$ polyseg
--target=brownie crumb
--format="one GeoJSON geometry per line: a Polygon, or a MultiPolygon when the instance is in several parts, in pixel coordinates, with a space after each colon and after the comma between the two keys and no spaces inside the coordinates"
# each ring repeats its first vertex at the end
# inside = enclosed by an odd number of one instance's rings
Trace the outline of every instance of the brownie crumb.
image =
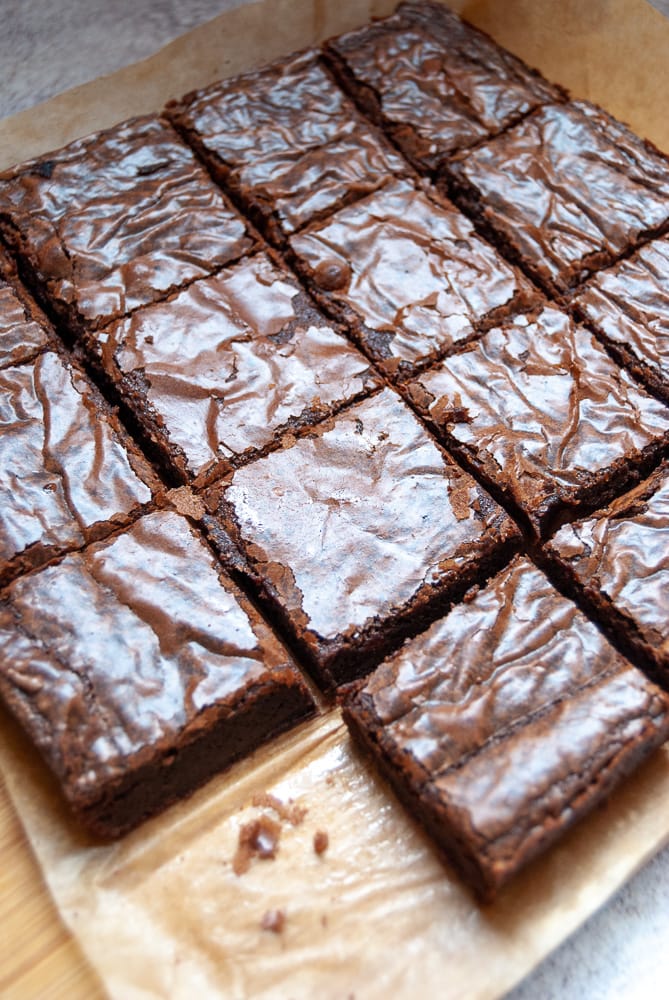
{"type": "Polygon", "coordinates": [[[278,815],[280,819],[289,823],[293,826],[297,826],[302,823],[308,811],[306,807],[301,807],[290,802],[287,804],[277,797],[269,793],[256,793],[252,799],[252,805],[271,809],[278,815]]]}
{"type": "Polygon", "coordinates": [[[315,853],[320,856],[326,851],[329,845],[329,836],[327,832],[320,830],[315,833],[313,840],[313,845],[315,853]]]}
{"type": "Polygon", "coordinates": [[[238,847],[232,862],[234,873],[239,876],[247,871],[253,858],[257,857],[262,860],[274,859],[278,851],[278,844],[280,839],[281,827],[277,821],[266,815],[262,815],[255,820],[242,826],[239,832],[238,847]]]}
{"type": "Polygon", "coordinates": [[[261,921],[261,929],[267,931],[277,934],[281,934],[285,928],[286,915],[284,911],[280,909],[270,909],[265,912],[261,921]]]}

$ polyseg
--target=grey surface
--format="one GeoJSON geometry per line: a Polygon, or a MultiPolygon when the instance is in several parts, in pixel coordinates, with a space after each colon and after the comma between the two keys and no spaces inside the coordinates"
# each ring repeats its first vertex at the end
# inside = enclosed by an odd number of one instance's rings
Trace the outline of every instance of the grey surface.
{"type": "MultiPolygon", "coordinates": [[[[0,0],[0,64],[2,83],[0,90],[0,117],[20,111],[62,91],[149,55],[178,35],[244,0],[104,0],[0,0]]],[[[627,886],[507,998],[511,1000],[660,1000],[669,997],[669,849],[665,850],[640,872],[627,886]]],[[[669,12],[669,0],[655,0],[655,6],[669,12]]]]}

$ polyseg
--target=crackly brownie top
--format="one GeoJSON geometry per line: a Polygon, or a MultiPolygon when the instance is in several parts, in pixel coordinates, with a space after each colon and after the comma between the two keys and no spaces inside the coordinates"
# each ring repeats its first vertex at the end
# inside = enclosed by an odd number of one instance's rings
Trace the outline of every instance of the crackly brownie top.
{"type": "Polygon", "coordinates": [[[485,538],[492,548],[506,534],[513,533],[510,523],[486,493],[437,448],[413,414],[389,389],[351,407],[294,444],[237,471],[224,495],[240,541],[260,573],[269,580],[297,624],[327,639],[355,631],[373,619],[391,616],[423,588],[438,587],[441,576],[468,564],[485,538]]]}
{"type": "Polygon", "coordinates": [[[0,606],[0,634],[6,655],[0,669],[0,687],[62,782],[69,798],[82,802],[100,797],[103,782],[122,777],[129,764],[138,765],[154,759],[173,744],[183,731],[206,721],[209,708],[232,708],[257,684],[299,683],[285,651],[240,592],[220,571],[211,552],[182,517],[168,511],[145,516],[128,531],[67,557],[60,563],[13,582],[0,606]]]}
{"type": "Polygon", "coordinates": [[[75,308],[79,316],[93,325],[158,298],[162,293],[243,254],[253,244],[242,221],[167,122],[154,116],[133,120],[75,142],[58,151],[17,167],[0,179],[0,228],[35,268],[39,278],[47,282],[52,295],[75,308]]]}
{"type": "Polygon", "coordinates": [[[669,236],[651,242],[636,252],[633,256],[594,276],[575,300],[595,325],[611,340],[629,349],[642,361],[652,367],[666,383],[669,391],[669,236]]]}
{"type": "Polygon", "coordinates": [[[311,304],[291,275],[261,255],[247,259],[214,277],[195,282],[175,298],[142,310],[96,335],[107,369],[129,375],[136,396],[147,401],[171,441],[183,450],[189,472],[195,476],[218,460],[233,458],[268,445],[277,432],[325,415],[331,406],[378,384],[365,358],[342,338],[311,304]]]}
{"type": "Polygon", "coordinates": [[[375,189],[389,173],[407,171],[404,162],[361,116],[319,62],[317,51],[306,51],[258,70],[217,84],[167,110],[180,125],[194,131],[204,146],[233,171],[235,183],[276,211],[285,232],[291,232],[314,216],[361,192],[375,189]]]}
{"type": "Polygon", "coordinates": [[[108,521],[117,520],[151,499],[151,492],[142,477],[148,475],[146,464],[135,454],[126,437],[121,440],[115,419],[106,413],[100,396],[90,386],[82,374],[67,364],[54,352],[48,351],[29,364],[8,368],[0,372],[0,466],[3,472],[0,482],[0,573],[4,562],[36,543],[61,546],[81,543],[92,526],[108,521]]]}
{"type": "Polygon", "coordinates": [[[27,360],[49,344],[45,318],[35,309],[31,308],[32,304],[27,296],[18,294],[18,280],[14,266],[0,247],[0,369],[27,360]]]}
{"type": "Polygon", "coordinates": [[[383,730],[379,740],[393,761],[422,792],[427,809],[436,803],[447,806],[437,822],[451,825],[451,835],[477,856],[491,883],[503,880],[546,839],[570,824],[606,768],[617,767],[628,751],[633,755],[660,742],[669,732],[669,699],[610,646],[598,629],[524,557],[518,557],[469,602],[460,605],[380,666],[353,700],[366,710],[367,725],[383,730]]]}
{"type": "Polygon", "coordinates": [[[631,622],[639,637],[653,648],[669,667],[669,633],[667,625],[667,596],[669,592],[669,467],[665,464],[651,478],[591,517],[561,528],[551,540],[551,547],[570,568],[582,584],[605,595],[631,622]]]}
{"type": "Polygon", "coordinates": [[[511,238],[531,267],[545,271],[558,288],[570,287],[588,267],[588,256],[605,254],[612,258],[634,245],[639,237],[669,222],[669,161],[605,112],[584,102],[544,107],[512,129],[460,157],[455,169],[478,189],[483,197],[482,213],[489,223],[511,238]]]}
{"type": "Polygon", "coordinates": [[[496,45],[489,37],[462,21],[440,3],[403,3],[393,16],[334,39],[328,45],[344,61],[356,81],[374,92],[384,119],[396,127],[395,134],[408,153],[429,168],[435,167],[441,158],[457,149],[464,148],[497,131],[543,102],[558,99],[559,90],[525,67],[522,62],[496,45]]]}
{"type": "Polygon", "coordinates": [[[335,214],[330,220],[290,239],[291,246],[318,294],[325,294],[354,326],[368,350],[391,371],[402,362],[412,363],[434,356],[472,335],[495,311],[511,305],[519,295],[530,295],[527,281],[474,232],[471,223],[446,200],[431,196],[405,181],[398,181],[335,214]]]}
{"type": "Polygon", "coordinates": [[[611,360],[591,334],[555,308],[545,308],[537,315],[524,315],[490,331],[462,353],[453,356],[415,381],[411,390],[414,401],[434,422],[461,444],[532,519],[538,517],[543,504],[553,497],[577,501],[580,487],[606,477],[610,469],[669,433],[669,410],[644,392],[611,360]]]}

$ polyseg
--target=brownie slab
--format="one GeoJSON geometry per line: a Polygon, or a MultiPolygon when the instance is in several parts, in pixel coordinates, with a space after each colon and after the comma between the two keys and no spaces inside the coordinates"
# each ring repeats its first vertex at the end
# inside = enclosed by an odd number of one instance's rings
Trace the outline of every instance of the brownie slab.
{"type": "Polygon", "coordinates": [[[394,15],[329,41],[325,49],[341,79],[370,118],[385,128],[405,154],[419,169],[433,171],[444,157],[498,132],[542,103],[560,99],[563,91],[549,83],[482,32],[462,21],[443,4],[431,2],[402,2],[394,15]]]}
{"type": "Polygon", "coordinates": [[[101,355],[105,369],[153,447],[157,448],[165,465],[172,464],[184,480],[207,481],[276,442],[282,434],[317,421],[343,403],[379,385],[365,358],[315,309],[292,276],[262,254],[245,260],[213,277],[197,281],[170,300],[136,311],[133,315],[96,333],[92,347],[101,355]]]}
{"type": "Polygon", "coordinates": [[[413,381],[408,388],[410,398],[463,461],[474,466],[493,491],[498,491],[536,534],[549,534],[556,521],[574,516],[579,509],[595,506],[635,482],[669,445],[669,409],[641,389],[610,358],[591,333],[554,308],[547,307],[535,313],[520,316],[486,333],[481,339],[413,381]]]}
{"type": "Polygon", "coordinates": [[[384,663],[345,703],[344,716],[354,735],[368,751],[412,813],[480,896],[489,899],[522,867],[596,805],[620,779],[669,736],[669,698],[612,648],[593,624],[524,557],[518,557],[469,602],[460,605],[384,663]]]}
{"type": "Polygon", "coordinates": [[[47,320],[20,283],[14,263],[3,251],[0,246],[0,369],[32,359],[52,342],[52,332],[47,320]]]}
{"type": "Polygon", "coordinates": [[[47,297],[76,331],[121,316],[242,255],[254,245],[246,224],[227,201],[188,148],[164,119],[144,116],[80,140],[46,156],[21,165],[0,176],[0,231],[19,255],[37,287],[44,285],[47,297]]]}
{"type": "Polygon", "coordinates": [[[593,271],[612,263],[618,256],[669,225],[669,160],[601,109],[584,102],[543,107],[515,127],[472,150],[456,156],[448,165],[448,174],[454,181],[450,189],[457,202],[473,215],[499,245],[518,261],[550,294],[562,295],[593,271]]]}
{"type": "Polygon", "coordinates": [[[288,446],[234,472],[229,482],[212,489],[207,498],[213,514],[207,524],[224,557],[249,580],[294,638],[321,683],[329,688],[366,672],[409,631],[427,622],[475,581],[502,564],[518,541],[518,530],[488,495],[441,451],[396,394],[388,390],[352,406],[288,446]]]}
{"type": "Polygon", "coordinates": [[[579,314],[592,324],[597,333],[607,343],[619,362],[669,403],[669,238],[656,240],[639,249],[633,256],[594,276],[573,300],[579,314]]]}
{"type": "Polygon", "coordinates": [[[407,166],[382,135],[360,115],[352,102],[344,95],[320,61],[318,51],[310,50],[278,61],[259,70],[224,81],[167,106],[166,113],[204,159],[215,176],[234,193],[271,240],[277,243],[312,219],[377,188],[391,173],[407,173],[407,166]]]}
{"type": "Polygon", "coordinates": [[[60,552],[104,535],[134,517],[161,489],[160,481],[124,431],[108,405],[79,370],[50,349],[31,362],[0,370],[0,584],[18,573],[39,565],[60,552]]]}
{"type": "Polygon", "coordinates": [[[665,687],[669,686],[669,466],[665,463],[650,478],[591,517],[563,527],[550,541],[548,552],[557,560],[563,579],[582,593],[601,620],[614,630],[630,648],[639,651],[656,679],[665,687]]]}
{"type": "Polygon", "coordinates": [[[171,512],[158,512],[140,519],[131,529],[11,584],[0,604],[0,632],[4,654],[0,666],[0,694],[44,756],[72,809],[87,827],[101,836],[115,837],[194,788],[229,763],[313,711],[313,702],[289,657],[251,605],[219,569],[211,552],[185,519],[171,512]]]}
{"type": "Polygon", "coordinates": [[[533,300],[534,293],[523,276],[475,233],[470,222],[445,199],[400,180],[335,214],[331,219],[291,238],[290,245],[296,264],[322,306],[348,325],[360,346],[388,373],[406,373],[462,343],[509,312],[533,300]]]}

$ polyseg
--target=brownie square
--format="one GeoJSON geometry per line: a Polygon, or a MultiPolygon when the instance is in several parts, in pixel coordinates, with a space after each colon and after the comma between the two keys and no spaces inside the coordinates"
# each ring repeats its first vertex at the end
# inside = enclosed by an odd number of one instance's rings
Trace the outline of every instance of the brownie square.
{"type": "Polygon", "coordinates": [[[309,50],[281,60],[260,69],[222,82],[168,105],[165,112],[203,158],[219,181],[233,192],[269,238],[277,243],[315,217],[319,217],[377,187],[392,173],[406,173],[408,167],[382,135],[360,115],[352,102],[344,95],[320,61],[317,51],[309,50]]]}
{"type": "Polygon", "coordinates": [[[234,760],[313,711],[313,702],[288,655],[244,596],[220,570],[210,550],[184,519],[171,512],[157,512],[141,519],[130,529],[11,584],[0,603],[0,627],[4,656],[0,664],[0,694],[31,737],[59,781],[67,801],[83,824],[100,836],[115,837],[191,790],[234,760]]]}
{"type": "Polygon", "coordinates": [[[668,622],[669,568],[669,464],[663,464],[650,478],[590,517],[561,528],[551,540],[547,551],[557,562],[558,570],[566,584],[576,588],[605,625],[613,629],[625,646],[640,654],[647,668],[664,687],[669,687],[669,631],[668,622]]]}
{"type": "Polygon", "coordinates": [[[262,254],[247,259],[213,277],[197,281],[171,299],[142,309],[95,334],[94,348],[101,355],[105,369],[142,428],[151,448],[157,451],[166,467],[172,465],[184,481],[205,482],[276,443],[283,434],[316,422],[347,401],[380,384],[365,358],[317,312],[293,277],[262,254]]]}
{"type": "Polygon", "coordinates": [[[249,581],[298,644],[321,684],[328,688],[364,674],[411,630],[423,626],[474,582],[501,565],[519,541],[517,529],[490,497],[437,447],[416,418],[393,391],[387,389],[346,409],[292,444],[234,472],[228,482],[212,489],[206,499],[214,514],[207,523],[222,554],[249,581]]]}
{"type": "Polygon", "coordinates": [[[0,583],[55,556],[61,550],[79,546],[122,525],[152,500],[152,493],[161,490],[159,481],[120,425],[113,412],[78,369],[50,349],[29,363],[5,368],[0,375],[0,583]]]}
{"type": "Polygon", "coordinates": [[[30,360],[47,347],[51,342],[52,332],[47,320],[20,283],[14,263],[0,248],[0,369],[30,360]]]}
{"type": "Polygon", "coordinates": [[[609,357],[593,336],[557,309],[548,307],[532,314],[519,316],[486,334],[468,348],[416,379],[409,387],[409,397],[464,462],[475,467],[493,491],[498,491],[536,534],[549,534],[557,519],[565,520],[586,506],[596,506],[637,479],[669,444],[669,410],[643,391],[609,357]]]}
{"type": "Polygon", "coordinates": [[[329,220],[293,237],[290,241],[295,263],[322,306],[348,325],[360,345],[389,375],[409,372],[466,341],[508,313],[531,302],[535,296],[526,279],[475,233],[470,222],[446,200],[401,180],[338,212],[329,220]]]}
{"type": "Polygon", "coordinates": [[[524,557],[518,557],[469,602],[460,605],[384,663],[345,704],[344,715],[349,726],[408,807],[479,896],[489,900],[520,869],[596,805],[638,763],[669,736],[669,698],[612,648],[593,624],[524,557]]]}
{"type": "Polygon", "coordinates": [[[594,276],[575,298],[574,303],[578,313],[589,322],[620,363],[625,365],[633,374],[669,403],[669,238],[656,240],[639,249],[633,256],[594,276]]]}
{"type": "Polygon", "coordinates": [[[480,141],[508,126],[542,103],[561,99],[564,93],[496,44],[490,37],[461,20],[440,2],[402,2],[394,15],[329,41],[325,49],[343,83],[370,117],[385,128],[412,163],[422,170],[433,171],[445,156],[480,141]]]}
{"type": "Polygon", "coordinates": [[[135,119],[77,141],[56,152],[21,165],[0,176],[0,231],[21,257],[37,287],[44,284],[48,298],[77,332],[123,315],[244,254],[255,243],[244,221],[226,200],[188,148],[165,120],[155,116],[135,119]]]}
{"type": "Polygon", "coordinates": [[[583,101],[565,105],[543,107],[513,128],[470,151],[457,155],[448,166],[455,198],[511,257],[521,262],[527,271],[551,294],[560,295],[572,288],[591,272],[605,266],[644,239],[658,233],[669,224],[669,160],[604,111],[583,101]]]}

